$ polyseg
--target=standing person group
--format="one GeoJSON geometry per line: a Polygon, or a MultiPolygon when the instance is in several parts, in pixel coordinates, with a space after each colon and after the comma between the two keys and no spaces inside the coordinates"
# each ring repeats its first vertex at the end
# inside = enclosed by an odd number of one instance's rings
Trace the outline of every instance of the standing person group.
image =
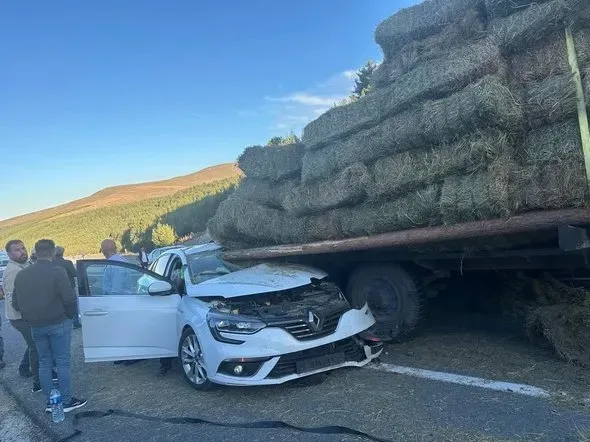
{"type": "MultiPolygon", "coordinates": [[[[52,368],[56,365],[58,386],[62,396],[65,413],[86,405],[86,400],[72,396],[71,387],[71,346],[72,320],[76,320],[78,314],[77,299],[74,289],[75,285],[75,272],[67,273],[63,263],[54,262],[56,249],[54,241],[43,239],[35,244],[36,261],[32,264],[28,263],[27,251],[22,240],[13,240],[8,242],[6,248],[10,261],[5,271],[3,283],[6,315],[12,325],[21,333],[27,344],[27,351],[19,367],[19,373],[23,376],[31,371],[33,378],[33,391],[43,391],[48,405],[50,393],[55,379],[52,368]]],[[[58,249],[58,254],[63,260],[63,249],[58,249]]],[[[52,410],[47,404],[46,411],[52,410]]]]}

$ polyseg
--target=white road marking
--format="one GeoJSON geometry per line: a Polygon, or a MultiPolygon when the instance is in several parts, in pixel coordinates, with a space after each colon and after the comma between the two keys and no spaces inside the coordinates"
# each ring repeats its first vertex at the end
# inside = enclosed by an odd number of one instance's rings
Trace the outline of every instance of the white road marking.
{"type": "Polygon", "coordinates": [[[421,378],[451,383],[489,389],[498,391],[515,393],[528,396],[546,398],[552,396],[547,390],[529,385],[498,381],[449,373],[433,371],[410,367],[381,363],[377,364],[369,364],[364,368],[385,372],[408,375],[421,378]]]}

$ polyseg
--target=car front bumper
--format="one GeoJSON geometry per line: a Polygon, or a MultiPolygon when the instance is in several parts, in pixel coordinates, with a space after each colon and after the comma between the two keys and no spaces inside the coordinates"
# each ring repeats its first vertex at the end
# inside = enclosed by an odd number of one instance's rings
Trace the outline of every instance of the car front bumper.
{"type": "Polygon", "coordinates": [[[285,330],[277,327],[268,327],[252,335],[223,334],[224,336],[246,341],[239,345],[221,343],[215,340],[208,329],[203,326],[197,331],[203,350],[208,377],[211,381],[219,384],[239,386],[279,384],[296,379],[344,367],[362,367],[380,355],[382,350],[382,343],[366,343],[356,336],[374,325],[374,319],[366,305],[360,309],[351,309],[343,314],[334,333],[318,339],[308,340],[298,340],[285,330]],[[252,359],[259,360],[259,365],[253,374],[236,376],[219,371],[224,361],[247,361],[252,359]]]}

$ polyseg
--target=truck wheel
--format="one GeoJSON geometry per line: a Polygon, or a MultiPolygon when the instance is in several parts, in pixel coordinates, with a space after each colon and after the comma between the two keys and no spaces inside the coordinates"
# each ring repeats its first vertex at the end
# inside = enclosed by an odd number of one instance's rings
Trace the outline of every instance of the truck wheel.
{"type": "Polygon", "coordinates": [[[396,265],[372,265],[356,269],[350,277],[347,286],[347,297],[353,308],[360,308],[367,303],[376,320],[376,324],[372,327],[371,332],[381,339],[387,341],[400,341],[410,337],[422,318],[424,298],[419,286],[408,272],[396,265]]]}

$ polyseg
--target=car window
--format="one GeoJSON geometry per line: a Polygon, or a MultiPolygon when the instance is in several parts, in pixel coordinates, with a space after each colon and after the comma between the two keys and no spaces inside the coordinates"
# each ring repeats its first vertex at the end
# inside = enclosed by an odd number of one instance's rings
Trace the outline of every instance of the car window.
{"type": "Polygon", "coordinates": [[[146,273],[140,268],[122,266],[111,262],[89,264],[85,269],[85,274],[88,284],[88,296],[118,296],[141,295],[148,295],[148,289],[151,284],[157,280],[155,277],[146,273]]]}
{"type": "Polygon", "coordinates": [[[170,255],[164,255],[155,261],[150,269],[151,270],[155,273],[164,276],[166,271],[167,265],[170,259],[170,255]]]}
{"type": "Polygon", "coordinates": [[[193,284],[198,284],[207,280],[215,278],[231,273],[240,269],[240,267],[225,261],[221,258],[218,251],[211,251],[213,252],[196,253],[187,257],[190,277],[193,284]]]}

